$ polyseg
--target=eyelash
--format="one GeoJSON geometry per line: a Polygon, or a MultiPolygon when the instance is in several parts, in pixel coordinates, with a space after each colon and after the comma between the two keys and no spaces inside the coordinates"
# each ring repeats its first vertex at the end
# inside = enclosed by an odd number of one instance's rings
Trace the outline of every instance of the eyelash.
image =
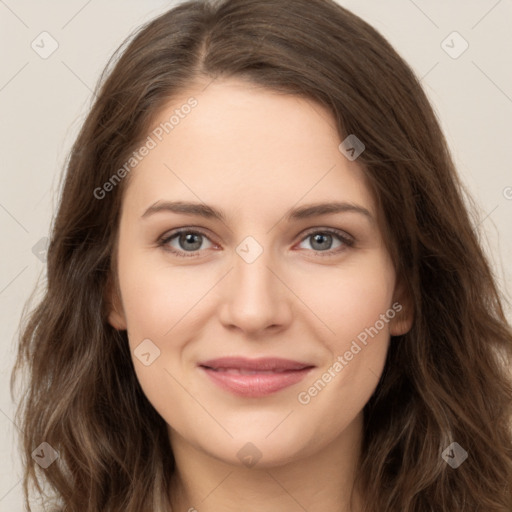
{"type": "MultiPolygon", "coordinates": [[[[327,228],[325,229],[317,229],[313,231],[309,231],[300,241],[300,243],[315,234],[324,234],[333,235],[339,239],[343,243],[345,247],[341,247],[333,250],[321,251],[317,251],[313,250],[319,257],[332,256],[343,251],[348,247],[353,247],[356,241],[341,231],[331,228],[327,228]]],[[[182,228],[172,232],[168,235],[163,237],[158,240],[158,246],[171,253],[179,257],[198,257],[201,251],[192,251],[189,253],[171,248],[167,245],[171,240],[184,233],[189,234],[200,235],[209,239],[208,235],[202,231],[188,228],[182,228]]]]}

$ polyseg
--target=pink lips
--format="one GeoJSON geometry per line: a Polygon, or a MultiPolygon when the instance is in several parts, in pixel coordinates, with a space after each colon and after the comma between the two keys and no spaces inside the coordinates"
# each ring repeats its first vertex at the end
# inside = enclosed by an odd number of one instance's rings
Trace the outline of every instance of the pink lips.
{"type": "Polygon", "coordinates": [[[222,388],[235,394],[248,397],[261,397],[273,393],[290,386],[302,380],[314,366],[306,363],[278,358],[271,358],[249,359],[238,357],[227,357],[202,362],[198,365],[214,382],[222,388]]]}

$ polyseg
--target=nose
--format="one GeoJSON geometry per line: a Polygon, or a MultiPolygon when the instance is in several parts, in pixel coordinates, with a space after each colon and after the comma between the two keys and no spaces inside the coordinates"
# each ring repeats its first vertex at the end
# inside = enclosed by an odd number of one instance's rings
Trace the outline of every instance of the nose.
{"type": "Polygon", "coordinates": [[[255,261],[249,262],[235,252],[233,259],[233,267],[224,280],[224,285],[222,291],[222,302],[218,310],[218,314],[221,322],[228,329],[241,331],[245,336],[257,337],[280,331],[288,327],[292,319],[292,302],[293,294],[287,286],[286,279],[275,260],[270,257],[270,251],[264,251],[255,261]]]}

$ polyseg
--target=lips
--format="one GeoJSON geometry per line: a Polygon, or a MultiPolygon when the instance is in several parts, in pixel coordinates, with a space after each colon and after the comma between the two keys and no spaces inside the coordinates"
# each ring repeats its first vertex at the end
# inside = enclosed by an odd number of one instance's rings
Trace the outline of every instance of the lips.
{"type": "Polygon", "coordinates": [[[238,395],[249,397],[261,397],[279,391],[296,383],[303,379],[314,366],[308,363],[279,358],[268,358],[250,359],[238,357],[227,357],[200,362],[198,366],[207,374],[212,381],[225,390],[238,395]]]}
{"type": "Polygon", "coordinates": [[[198,365],[215,370],[237,370],[243,372],[251,372],[255,373],[270,372],[280,372],[294,370],[301,370],[305,368],[313,366],[313,365],[296,361],[279,358],[268,358],[250,359],[239,357],[226,357],[204,361],[198,365]]]}

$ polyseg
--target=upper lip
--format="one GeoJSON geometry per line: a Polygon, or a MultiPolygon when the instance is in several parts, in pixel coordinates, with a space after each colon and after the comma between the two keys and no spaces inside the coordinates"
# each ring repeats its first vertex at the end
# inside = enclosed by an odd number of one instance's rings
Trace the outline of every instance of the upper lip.
{"type": "Polygon", "coordinates": [[[231,369],[250,370],[255,371],[259,370],[264,371],[276,371],[299,370],[312,367],[315,365],[281,358],[269,357],[264,357],[256,359],[250,359],[242,357],[224,357],[200,362],[199,366],[215,369],[231,369]]]}

